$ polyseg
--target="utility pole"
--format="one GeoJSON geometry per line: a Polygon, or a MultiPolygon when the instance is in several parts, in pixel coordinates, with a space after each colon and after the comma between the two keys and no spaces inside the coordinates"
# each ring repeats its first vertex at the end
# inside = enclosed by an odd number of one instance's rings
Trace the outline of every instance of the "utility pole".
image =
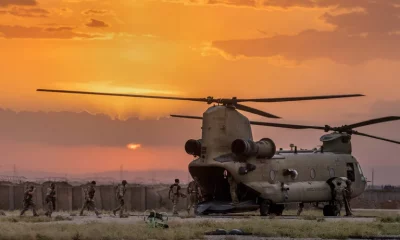
{"type": "Polygon", "coordinates": [[[372,169],[372,181],[371,182],[373,188],[374,185],[374,169],[372,169]]]}
{"type": "Polygon", "coordinates": [[[123,174],[123,165],[121,165],[120,168],[120,181],[122,181],[124,179],[123,174]]]}
{"type": "Polygon", "coordinates": [[[14,164],[13,167],[13,177],[15,178],[17,175],[17,171],[16,164],[14,164]]]}

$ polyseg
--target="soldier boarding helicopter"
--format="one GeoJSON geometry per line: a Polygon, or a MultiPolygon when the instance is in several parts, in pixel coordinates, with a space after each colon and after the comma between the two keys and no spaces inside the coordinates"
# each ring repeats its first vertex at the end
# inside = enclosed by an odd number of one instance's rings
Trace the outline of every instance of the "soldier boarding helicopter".
{"type": "Polygon", "coordinates": [[[191,139],[186,142],[185,149],[187,153],[196,157],[189,165],[190,174],[198,179],[205,201],[199,204],[197,210],[198,214],[243,212],[259,209],[261,215],[275,214],[281,215],[287,203],[305,203],[328,202],[323,211],[325,216],[335,216],[339,214],[338,205],[333,194],[337,185],[344,180],[349,180],[353,183],[351,199],[363,194],[366,187],[366,179],[356,158],[352,156],[351,135],[364,136],[400,144],[399,142],[358,132],[352,129],[364,126],[396,120],[400,117],[388,117],[376,119],[340,127],[323,127],[250,121],[237,110],[241,110],[266,117],[275,118],[279,117],[263,111],[240,104],[240,102],[279,102],[313,100],[365,96],[358,94],[305,97],[246,99],[187,98],[123,94],[59,90],[40,89],[36,91],[64,93],[147,98],[194,101],[218,104],[208,108],[203,114],[203,117],[171,115],[173,117],[196,119],[202,119],[202,138],[198,140],[191,139]],[[324,146],[317,150],[277,151],[275,144],[270,138],[264,138],[259,141],[254,141],[252,136],[251,125],[298,129],[314,129],[334,132],[321,137],[324,146]],[[224,172],[229,174],[237,184],[240,203],[231,205],[232,200],[229,183],[224,179],[224,172]]]}

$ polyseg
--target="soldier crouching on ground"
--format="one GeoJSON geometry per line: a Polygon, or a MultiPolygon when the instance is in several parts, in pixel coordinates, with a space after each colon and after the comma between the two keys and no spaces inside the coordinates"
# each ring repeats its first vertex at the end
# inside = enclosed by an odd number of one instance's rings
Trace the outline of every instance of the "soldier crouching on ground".
{"type": "Polygon", "coordinates": [[[83,212],[85,208],[94,210],[95,213],[98,218],[102,218],[101,217],[97,209],[96,208],[94,200],[95,190],[96,181],[92,181],[91,183],[85,191],[85,199],[84,203],[80,212],[80,216],[83,216],[83,212]]]}
{"type": "Polygon", "coordinates": [[[53,183],[51,183],[49,188],[47,190],[45,201],[46,201],[47,209],[46,213],[45,214],[46,216],[51,217],[53,210],[55,210],[55,204],[56,196],[55,198],[56,193],[55,188],[55,184],[53,183]]]}
{"type": "Polygon", "coordinates": [[[23,216],[26,211],[30,208],[32,208],[33,214],[33,216],[39,216],[36,212],[36,206],[34,202],[33,201],[33,195],[35,192],[36,188],[33,187],[35,186],[31,186],[24,192],[23,209],[20,214],[20,216],[23,216]]]}
{"type": "Polygon", "coordinates": [[[187,210],[189,216],[192,208],[194,208],[194,213],[196,214],[197,205],[199,200],[201,197],[201,191],[199,183],[198,185],[198,180],[196,176],[195,178],[194,176],[193,181],[190,182],[187,189],[187,192],[189,196],[189,202],[187,210]]]}
{"type": "Polygon", "coordinates": [[[126,186],[127,182],[126,180],[123,180],[121,185],[118,185],[116,191],[117,189],[116,194],[117,194],[116,196],[120,206],[113,210],[113,214],[116,215],[116,212],[119,211],[119,217],[121,218],[126,217],[128,216],[124,216],[123,213],[125,206],[124,202],[124,198],[126,190],[126,186]]]}

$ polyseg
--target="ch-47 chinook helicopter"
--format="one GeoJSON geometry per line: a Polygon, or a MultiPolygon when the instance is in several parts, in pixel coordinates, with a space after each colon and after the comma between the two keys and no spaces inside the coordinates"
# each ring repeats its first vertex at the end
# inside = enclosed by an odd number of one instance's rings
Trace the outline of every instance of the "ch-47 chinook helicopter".
{"type": "Polygon", "coordinates": [[[280,118],[269,113],[243,105],[240,102],[280,102],[314,100],[364,96],[359,94],[282,98],[242,99],[188,98],[93,92],[61,90],[38,89],[37,91],[63,93],[148,98],[193,101],[218,104],[208,108],[201,117],[176,115],[170,115],[177,118],[202,119],[202,138],[198,140],[191,139],[186,142],[185,147],[186,152],[196,158],[189,165],[189,171],[192,176],[197,178],[202,189],[204,201],[198,205],[197,212],[200,214],[242,212],[260,209],[260,215],[272,214],[281,215],[286,203],[326,203],[323,212],[325,216],[337,216],[339,212],[333,193],[338,182],[349,179],[352,183],[352,199],[362,194],[366,187],[366,179],[356,158],[352,156],[351,135],[356,135],[368,137],[399,144],[400,142],[365,134],[352,129],[359,127],[396,120],[400,117],[386,117],[338,127],[327,126],[322,127],[250,121],[236,110],[240,110],[270,118],[280,118]],[[252,136],[251,125],[296,129],[314,129],[334,132],[320,137],[323,144],[320,149],[312,150],[303,150],[277,151],[275,144],[270,138],[264,138],[259,141],[254,141],[252,136]],[[224,175],[227,171],[238,185],[239,204],[231,204],[230,186],[224,175]]]}

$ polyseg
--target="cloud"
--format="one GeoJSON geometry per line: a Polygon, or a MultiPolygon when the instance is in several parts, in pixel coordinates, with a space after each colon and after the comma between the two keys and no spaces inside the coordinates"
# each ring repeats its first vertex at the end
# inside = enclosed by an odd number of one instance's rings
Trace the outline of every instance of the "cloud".
{"type": "Polygon", "coordinates": [[[48,113],[40,112],[17,112],[0,109],[0,117],[1,121],[0,128],[0,140],[21,142],[22,143],[36,143],[65,146],[84,146],[88,145],[97,146],[106,146],[126,148],[126,145],[132,143],[140,144],[144,147],[153,146],[182,146],[182,150],[186,141],[190,138],[195,138],[199,136],[201,132],[200,126],[202,122],[192,121],[180,121],[176,119],[146,120],[140,120],[135,118],[131,118],[125,121],[121,120],[112,120],[109,116],[103,115],[93,115],[85,112],[81,113],[63,112],[52,112],[48,113]],[[176,131],[178,125],[180,130],[176,131]]]}
{"type": "Polygon", "coordinates": [[[12,38],[20,38],[43,39],[63,39],[86,38],[86,39],[95,38],[100,36],[83,33],[79,33],[72,31],[72,28],[63,27],[55,28],[28,27],[15,25],[16,26],[4,25],[0,25],[0,36],[11,39],[12,38]]]}
{"type": "Polygon", "coordinates": [[[211,4],[222,4],[238,6],[244,6],[255,7],[257,3],[257,1],[255,0],[210,0],[206,3],[211,4]]]}
{"type": "Polygon", "coordinates": [[[25,8],[13,7],[12,9],[0,11],[0,14],[8,14],[20,17],[48,17],[50,13],[50,12],[44,9],[38,8],[25,8]]]}
{"type": "Polygon", "coordinates": [[[91,19],[89,23],[86,24],[86,26],[96,28],[102,28],[109,27],[109,25],[102,21],[94,19],[91,19]]]}
{"type": "Polygon", "coordinates": [[[320,58],[327,58],[338,63],[345,64],[358,64],[375,59],[400,60],[400,52],[396,51],[400,39],[400,35],[394,34],[369,34],[368,36],[360,35],[350,35],[345,32],[338,31],[330,32],[312,30],[308,30],[294,36],[284,35],[280,35],[268,38],[264,38],[244,40],[237,40],[217,41],[213,42],[213,46],[234,57],[244,56],[247,57],[269,57],[282,56],[287,59],[299,62],[320,58]]]}
{"type": "Polygon", "coordinates": [[[111,14],[113,13],[109,10],[103,9],[89,9],[82,12],[83,15],[98,15],[102,16],[111,14]]]}
{"type": "Polygon", "coordinates": [[[336,0],[318,1],[310,0],[288,1],[269,0],[264,2],[264,6],[270,6],[287,8],[290,7],[331,7],[345,9],[362,9],[362,11],[348,11],[337,13],[327,12],[320,17],[323,21],[334,26],[336,30],[330,31],[325,31],[307,30],[295,35],[279,35],[267,38],[240,40],[214,41],[213,46],[233,57],[243,56],[248,57],[270,57],[283,56],[289,60],[302,61],[319,58],[328,58],[338,63],[349,64],[357,64],[376,59],[382,59],[400,61],[400,52],[396,50],[398,47],[396,43],[400,40],[400,7],[392,0],[382,0],[378,1],[360,0],[352,1],[336,0]]]}
{"type": "Polygon", "coordinates": [[[0,0],[0,7],[5,7],[11,5],[15,5],[32,6],[37,5],[37,1],[35,0],[0,0]]]}

